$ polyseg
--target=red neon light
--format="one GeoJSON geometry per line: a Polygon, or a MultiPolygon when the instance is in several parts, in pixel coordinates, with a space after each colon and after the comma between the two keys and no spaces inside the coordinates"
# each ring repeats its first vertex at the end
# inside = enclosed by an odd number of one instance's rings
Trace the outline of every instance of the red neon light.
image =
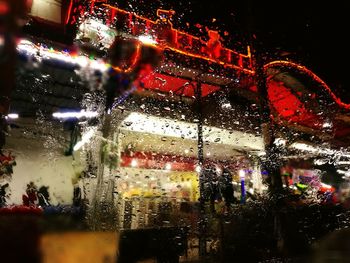
{"type": "MultiPolygon", "coordinates": [[[[203,54],[195,53],[192,51],[185,51],[184,48],[179,47],[179,37],[186,37],[189,45],[193,51],[193,43],[194,41],[203,47],[208,47],[213,43],[211,42],[206,43],[199,38],[173,28],[172,23],[168,19],[162,18],[158,19],[157,21],[153,21],[147,18],[138,15],[107,4],[102,5],[110,9],[114,9],[117,13],[126,14],[129,16],[128,23],[129,21],[129,27],[132,31],[132,34],[135,34],[135,23],[133,23],[132,18],[134,17],[145,22],[145,32],[149,30],[150,27],[160,25],[164,22],[164,26],[168,26],[168,28],[169,36],[173,36],[171,40],[167,39],[164,41],[158,40],[159,44],[157,46],[164,50],[170,50],[187,56],[204,60],[214,63],[222,65],[225,67],[231,68],[242,71],[248,74],[252,74],[256,73],[252,69],[251,56],[249,46],[248,49],[248,55],[241,54],[233,50],[225,48],[217,45],[213,52],[209,52],[209,57],[203,54]],[[224,55],[221,57],[226,60],[227,56],[238,56],[238,65],[231,64],[231,58],[226,61],[218,58],[221,56],[221,51],[224,55]],[[247,68],[243,67],[243,59],[248,59],[248,63],[247,68]]],[[[164,10],[160,9],[156,11],[158,15],[165,14],[170,16],[175,12],[171,10],[164,10]]],[[[214,31],[209,31],[212,36],[214,31]]],[[[143,23],[139,23],[138,22],[139,26],[143,23]]]]}
{"type": "Polygon", "coordinates": [[[303,103],[282,83],[271,79],[267,82],[268,90],[268,97],[270,102],[273,107],[277,112],[279,116],[292,123],[297,123],[301,125],[315,129],[321,129],[324,122],[322,118],[311,111],[306,109],[303,103]]]}
{"type": "Polygon", "coordinates": [[[90,9],[90,14],[91,14],[93,9],[95,5],[95,0],[91,0],[90,9]]]}
{"type": "Polygon", "coordinates": [[[110,21],[111,23],[114,19],[116,15],[116,14],[115,10],[111,10],[111,16],[110,21]]]}
{"type": "Polygon", "coordinates": [[[270,67],[275,66],[291,66],[296,68],[300,70],[306,74],[314,80],[321,85],[321,87],[325,89],[329,94],[334,101],[341,107],[345,109],[350,109],[350,104],[347,104],[341,101],[341,99],[336,96],[332,91],[330,87],[321,79],[315,74],[310,70],[303,66],[292,62],[286,61],[273,61],[264,65],[264,69],[266,70],[270,67]]]}
{"type": "Polygon", "coordinates": [[[156,13],[159,18],[163,21],[168,23],[171,18],[175,13],[175,11],[173,10],[157,9],[156,13]],[[164,17],[166,18],[162,18],[162,15],[166,16],[164,17]]]}
{"type": "MultiPolygon", "coordinates": [[[[153,73],[142,77],[139,81],[141,83],[138,90],[146,89],[151,90],[168,93],[172,92],[175,95],[190,97],[195,97],[195,89],[196,83],[194,82],[192,83],[185,79],[162,74],[158,73],[153,73]]],[[[202,96],[204,97],[220,89],[219,87],[207,84],[202,84],[202,96]]]]}
{"type": "Polygon", "coordinates": [[[70,4],[69,5],[67,14],[65,24],[68,24],[70,17],[73,4],[73,0],[70,0],[70,4]]]}
{"type": "MultiPolygon", "coordinates": [[[[303,95],[299,93],[294,94],[281,82],[275,81],[272,79],[268,79],[267,83],[269,99],[271,104],[281,118],[293,125],[300,125],[304,128],[310,128],[313,130],[322,130],[325,119],[311,110],[306,109],[306,105],[301,102],[298,97],[303,95]]],[[[264,68],[266,70],[271,67],[277,66],[278,67],[285,66],[299,70],[317,83],[328,92],[332,100],[336,102],[339,107],[346,109],[350,109],[350,105],[343,102],[333,93],[329,86],[310,70],[305,67],[289,61],[274,61],[265,65],[264,68]]],[[[333,138],[337,138],[344,137],[350,134],[350,127],[341,119],[335,119],[333,122],[333,126],[331,129],[333,138]]],[[[315,100],[315,94],[310,98],[315,100]]]]}

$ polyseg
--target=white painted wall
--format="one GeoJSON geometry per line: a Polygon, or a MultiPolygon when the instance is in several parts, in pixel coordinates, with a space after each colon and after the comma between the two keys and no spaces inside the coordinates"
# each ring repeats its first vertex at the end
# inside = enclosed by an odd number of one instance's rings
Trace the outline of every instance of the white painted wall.
{"type": "Polygon", "coordinates": [[[32,5],[30,12],[30,16],[31,15],[35,17],[38,17],[45,20],[56,23],[61,24],[61,0],[33,0],[32,5]]]}
{"type": "Polygon", "coordinates": [[[43,185],[49,186],[51,201],[53,205],[62,204],[69,204],[72,202],[73,190],[72,178],[82,169],[76,166],[77,161],[74,161],[72,156],[64,156],[63,151],[64,149],[59,141],[51,137],[38,135],[34,136],[30,135],[22,130],[12,130],[5,146],[5,150],[11,150],[16,157],[17,166],[14,166],[14,172],[11,178],[0,178],[0,184],[9,182],[11,195],[8,204],[22,204],[22,196],[25,192],[26,186],[31,180],[39,187],[43,185]]]}

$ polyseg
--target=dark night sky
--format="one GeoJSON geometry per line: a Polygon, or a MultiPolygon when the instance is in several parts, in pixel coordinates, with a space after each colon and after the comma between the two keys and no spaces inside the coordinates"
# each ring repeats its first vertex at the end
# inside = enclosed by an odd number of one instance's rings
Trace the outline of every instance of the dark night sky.
{"type": "Polygon", "coordinates": [[[197,23],[213,29],[219,29],[222,33],[226,31],[230,33],[230,38],[225,41],[227,47],[244,46],[240,43],[248,40],[248,27],[255,33],[257,42],[263,46],[271,59],[282,58],[301,63],[309,68],[331,86],[335,93],[345,101],[350,102],[350,95],[347,91],[350,84],[346,66],[349,60],[349,49],[347,40],[350,22],[350,15],[345,0],[321,1],[308,0],[280,1],[214,0],[210,1],[198,0],[187,1],[183,0],[134,0],[135,5],[139,6],[138,10],[133,10],[149,16],[148,12],[155,12],[157,7],[172,8],[176,11],[175,27],[180,27],[184,30],[192,32],[198,31],[197,23]],[[189,22],[189,27],[185,22],[189,22]]]}

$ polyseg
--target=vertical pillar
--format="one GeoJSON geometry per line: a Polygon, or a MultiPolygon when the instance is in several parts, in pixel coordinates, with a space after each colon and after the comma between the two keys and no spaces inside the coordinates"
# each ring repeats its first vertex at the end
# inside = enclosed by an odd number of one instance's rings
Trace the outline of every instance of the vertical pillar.
{"type": "Polygon", "coordinates": [[[198,243],[199,241],[199,256],[203,256],[206,255],[206,224],[205,211],[205,207],[204,184],[205,180],[203,170],[204,159],[203,128],[202,100],[202,91],[201,82],[197,81],[195,92],[196,100],[196,113],[198,121],[197,127],[198,131],[197,150],[198,148],[198,164],[200,168],[199,172],[199,176],[200,206],[199,238],[198,243]]]}
{"type": "Polygon", "coordinates": [[[120,223],[118,212],[124,215],[123,204],[117,207],[114,193],[115,191],[115,176],[114,171],[120,164],[120,141],[119,128],[120,124],[124,119],[126,115],[114,109],[111,113],[104,113],[103,121],[101,124],[101,129],[100,136],[97,136],[94,150],[98,149],[98,163],[97,182],[96,187],[92,201],[92,226],[96,229],[100,229],[102,224],[104,228],[115,229],[119,227],[118,221],[120,223]],[[115,151],[117,151],[117,155],[115,159],[111,154],[115,151]],[[119,134],[114,134],[116,130],[119,134]]]}
{"type": "Polygon", "coordinates": [[[261,169],[259,163],[258,158],[255,158],[252,160],[253,164],[252,180],[253,184],[254,192],[261,193],[263,186],[261,173],[261,169]]]}
{"type": "Polygon", "coordinates": [[[108,140],[110,132],[112,116],[106,113],[104,116],[101,128],[101,134],[95,138],[96,142],[95,147],[98,146],[98,159],[97,180],[96,187],[92,201],[92,210],[91,217],[92,227],[96,230],[115,229],[117,225],[116,212],[114,205],[113,195],[114,187],[114,180],[111,180],[111,172],[108,165],[108,140]]]}
{"type": "Polygon", "coordinates": [[[245,180],[245,172],[244,170],[240,170],[239,172],[239,176],[241,187],[241,203],[244,204],[246,199],[246,195],[245,180]]]}
{"type": "Polygon", "coordinates": [[[259,98],[259,104],[261,123],[263,137],[265,146],[266,158],[261,160],[262,169],[266,170],[270,179],[269,186],[272,192],[280,191],[282,187],[282,180],[280,176],[279,170],[280,156],[274,144],[275,140],[275,136],[274,125],[271,119],[271,112],[268,95],[267,84],[266,82],[267,78],[264,68],[264,48],[262,43],[253,38],[253,35],[256,35],[256,23],[254,13],[254,1],[248,0],[246,5],[247,9],[247,18],[245,26],[250,39],[249,42],[251,48],[252,60],[255,72],[255,83],[257,87],[259,98]]]}
{"type": "Polygon", "coordinates": [[[15,85],[14,73],[15,67],[15,34],[17,29],[15,21],[16,17],[14,13],[12,1],[8,1],[1,0],[0,3],[0,78],[1,82],[0,97],[0,117],[7,114],[9,109],[10,96],[13,89],[15,85]]]}
{"type": "MultiPolygon", "coordinates": [[[[248,19],[246,25],[247,32],[250,38],[250,45],[252,47],[252,58],[254,63],[255,75],[255,80],[259,97],[259,105],[261,122],[262,134],[264,141],[266,155],[261,160],[261,168],[268,173],[269,185],[271,197],[271,200],[276,202],[274,207],[271,211],[274,218],[274,232],[277,233],[283,233],[285,224],[280,212],[282,210],[280,205],[284,203],[279,202],[280,193],[282,192],[282,180],[280,174],[280,168],[281,154],[275,144],[275,131],[274,124],[271,118],[271,111],[268,94],[267,79],[266,73],[264,69],[264,61],[263,57],[265,53],[261,42],[252,37],[257,34],[257,30],[254,12],[254,5],[252,0],[248,0],[247,3],[248,13],[247,17],[248,19]]],[[[276,239],[278,243],[283,244],[283,238],[281,235],[277,234],[276,239]]]]}
{"type": "Polygon", "coordinates": [[[197,125],[198,133],[197,145],[198,155],[198,163],[200,167],[199,176],[200,200],[201,206],[203,209],[204,205],[204,193],[203,189],[204,185],[204,180],[203,176],[204,176],[203,170],[204,156],[203,132],[203,125],[202,104],[202,92],[201,83],[198,81],[197,83],[195,97],[196,95],[196,113],[198,121],[197,125]]]}

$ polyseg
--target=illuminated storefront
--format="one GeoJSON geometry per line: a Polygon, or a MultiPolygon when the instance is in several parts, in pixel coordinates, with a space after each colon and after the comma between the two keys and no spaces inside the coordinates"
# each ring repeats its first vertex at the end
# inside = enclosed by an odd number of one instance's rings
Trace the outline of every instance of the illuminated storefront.
{"type": "MultiPolygon", "coordinates": [[[[209,29],[203,39],[174,28],[171,22],[174,12],[170,10],[157,10],[158,20],[152,20],[99,1],[69,1],[62,5],[60,1],[33,0],[31,18],[38,23],[55,24],[70,32],[71,27],[76,26],[77,31],[72,40],[75,48],[43,45],[32,39],[19,41],[17,49],[22,58],[54,67],[64,71],[71,71],[83,78],[85,74],[93,73],[97,80],[93,79],[87,85],[90,93],[98,92],[104,86],[103,78],[110,79],[112,90],[106,109],[94,109],[87,104],[81,114],[92,111],[99,120],[112,114],[112,121],[104,123],[105,133],[81,125],[82,139],[72,147],[71,152],[87,151],[99,149],[100,144],[93,141],[108,141],[108,150],[102,152],[108,156],[108,161],[96,164],[96,172],[92,173],[103,182],[108,182],[114,194],[114,200],[144,197],[170,199],[174,201],[194,202],[198,200],[200,187],[199,176],[203,165],[207,162],[217,165],[219,171],[222,165],[228,165],[238,186],[244,184],[255,191],[264,190],[258,162],[265,152],[259,117],[259,96],[255,82],[255,73],[250,46],[245,47],[246,53],[241,53],[224,47],[217,32],[209,29]],[[120,78],[129,83],[125,87],[113,80],[120,78]],[[85,12],[89,13],[86,19],[76,20],[85,12]],[[50,12],[42,13],[51,6],[50,12]]],[[[333,119],[322,113],[326,106],[312,102],[317,101],[319,88],[334,102],[330,108],[346,110],[350,107],[336,98],[328,86],[307,68],[288,61],[273,61],[264,66],[267,77],[268,98],[271,104],[274,123],[301,134],[300,141],[304,135],[332,138],[350,133],[345,114],[341,112],[333,119]]],[[[285,148],[307,148],[307,144],[295,142],[285,148]]],[[[93,159],[98,160],[101,156],[96,154],[93,159]]],[[[91,200],[94,194],[91,190],[91,200]]]]}

